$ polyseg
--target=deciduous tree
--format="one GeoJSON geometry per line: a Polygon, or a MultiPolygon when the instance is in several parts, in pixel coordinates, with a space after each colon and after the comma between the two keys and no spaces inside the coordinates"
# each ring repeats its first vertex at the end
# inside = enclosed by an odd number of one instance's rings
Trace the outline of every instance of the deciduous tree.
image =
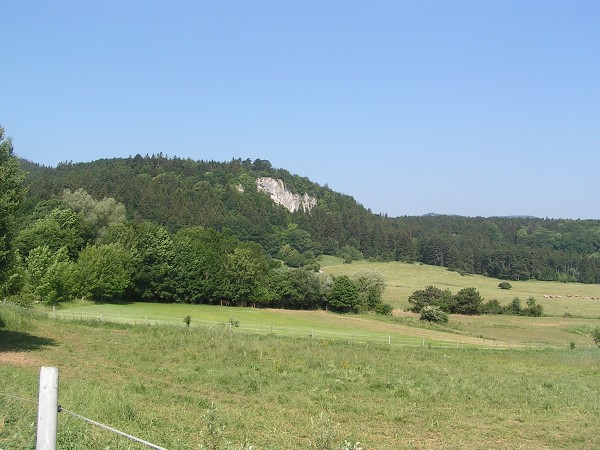
{"type": "Polygon", "coordinates": [[[359,292],[351,278],[345,275],[341,275],[333,279],[333,284],[327,298],[329,307],[334,311],[343,312],[358,312],[360,304],[359,292]]]}
{"type": "Polygon", "coordinates": [[[25,174],[20,170],[18,161],[13,153],[13,148],[11,140],[4,137],[4,130],[0,125],[0,282],[2,284],[8,275],[8,271],[13,257],[12,247],[13,227],[13,214],[22,198],[24,191],[22,184],[25,174]]]}
{"type": "Polygon", "coordinates": [[[359,300],[362,308],[368,310],[375,310],[382,301],[382,296],[385,290],[385,281],[381,273],[375,270],[367,269],[361,269],[352,276],[352,280],[357,288],[359,295],[359,300]]]}
{"type": "Polygon", "coordinates": [[[76,277],[78,285],[78,295],[99,302],[108,302],[120,299],[124,294],[125,290],[130,283],[132,266],[129,252],[116,242],[112,244],[87,246],[80,254],[76,266],[76,277]]]}

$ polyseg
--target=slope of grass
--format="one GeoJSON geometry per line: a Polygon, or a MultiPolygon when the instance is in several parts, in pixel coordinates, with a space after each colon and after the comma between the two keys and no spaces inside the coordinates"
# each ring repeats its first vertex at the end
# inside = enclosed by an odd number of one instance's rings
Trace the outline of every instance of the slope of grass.
{"type": "MultiPolygon", "coordinates": [[[[376,344],[360,345],[336,340],[281,337],[230,331],[217,326],[201,327],[130,325],[50,319],[0,306],[6,325],[0,333],[0,448],[33,448],[38,366],[57,366],[61,369],[59,397],[63,407],[173,450],[199,448],[200,443],[209,448],[235,448],[247,441],[257,449],[338,448],[343,440],[360,441],[364,449],[511,448],[597,448],[600,444],[596,425],[600,418],[600,350],[593,348],[494,351],[463,348],[396,347],[376,344]]],[[[140,448],[61,413],[59,417],[59,448],[140,448]]]]}
{"type": "Polygon", "coordinates": [[[400,309],[408,308],[408,297],[415,291],[429,285],[433,285],[442,289],[450,289],[453,294],[465,287],[475,287],[486,300],[497,299],[503,304],[507,304],[515,297],[519,297],[524,305],[529,297],[533,297],[543,306],[545,315],[561,316],[566,313],[579,317],[600,319],[600,285],[573,283],[545,282],[532,280],[524,281],[509,281],[513,288],[509,290],[498,289],[499,280],[478,275],[461,275],[441,267],[396,262],[380,263],[362,261],[346,264],[324,267],[324,272],[333,275],[351,275],[363,268],[377,270],[383,275],[387,286],[384,296],[384,301],[400,309]],[[560,298],[544,298],[545,295],[560,296],[560,298]],[[581,297],[591,297],[586,299],[581,297]]]}
{"type": "MultiPolygon", "coordinates": [[[[205,326],[214,326],[222,330],[307,338],[322,338],[358,342],[387,343],[395,345],[432,345],[437,346],[462,344],[489,347],[490,343],[472,336],[467,332],[449,334],[439,327],[421,324],[417,321],[397,321],[380,317],[357,315],[342,315],[324,311],[302,311],[270,309],[241,308],[220,306],[146,303],[114,304],[94,304],[90,302],[81,302],[50,313],[52,317],[99,321],[110,321],[124,323],[153,325],[168,324],[185,327],[183,320],[188,314],[191,318],[190,327],[205,326]]],[[[504,347],[503,342],[495,342],[494,347],[504,347]]],[[[45,312],[50,309],[42,308],[45,312]]]]}

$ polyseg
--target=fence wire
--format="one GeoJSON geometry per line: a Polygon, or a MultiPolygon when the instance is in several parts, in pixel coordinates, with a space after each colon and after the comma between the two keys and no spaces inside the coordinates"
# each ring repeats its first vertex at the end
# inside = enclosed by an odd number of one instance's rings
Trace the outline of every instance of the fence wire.
{"type": "MultiPolygon", "coordinates": [[[[109,426],[93,420],[68,410],[58,405],[58,411],[85,422],[120,436],[149,448],[156,450],[167,450],[165,448],[149,442],[109,426]]],[[[26,403],[32,405],[37,405],[38,401],[17,396],[4,392],[0,392],[0,396],[15,401],[26,403]]],[[[4,427],[4,421],[0,419],[0,421],[3,426],[0,427],[0,432],[2,432],[4,427]]],[[[0,439],[0,450],[2,450],[4,439],[0,439]]],[[[7,442],[11,445],[16,445],[12,442],[7,442]]],[[[33,442],[35,437],[33,436],[33,442]]]]}

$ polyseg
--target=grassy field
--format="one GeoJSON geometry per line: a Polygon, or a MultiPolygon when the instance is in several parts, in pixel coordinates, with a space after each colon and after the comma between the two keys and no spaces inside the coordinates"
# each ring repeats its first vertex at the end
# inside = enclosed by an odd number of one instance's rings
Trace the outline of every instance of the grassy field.
{"type": "MultiPolygon", "coordinates": [[[[398,263],[357,263],[342,265],[331,257],[323,271],[350,274],[364,267],[381,271],[389,285],[385,300],[398,308],[394,317],[367,315],[339,315],[324,311],[292,311],[195,305],[134,303],[97,305],[87,302],[74,302],[54,311],[44,306],[28,310],[0,304],[0,449],[34,449],[38,367],[59,366],[61,374],[59,399],[63,408],[117,428],[168,449],[310,449],[343,449],[343,441],[360,442],[363,449],[600,448],[600,438],[596,430],[600,415],[600,352],[588,335],[600,322],[600,302],[579,297],[599,297],[598,286],[513,281],[511,292],[498,289],[498,280],[456,274],[440,268],[398,263]],[[415,314],[402,311],[411,292],[430,284],[456,291],[469,285],[477,288],[487,299],[497,298],[505,304],[517,295],[524,301],[533,295],[549,315],[537,318],[513,316],[452,316],[446,326],[420,324],[415,314]],[[543,299],[544,294],[563,295],[555,299],[543,299]],[[189,329],[182,319],[191,316],[189,329]]],[[[137,449],[143,447],[60,413],[58,449],[137,449]]]]}
{"type": "MultiPolygon", "coordinates": [[[[244,332],[217,325],[195,327],[115,323],[44,318],[39,313],[1,306],[0,313],[6,326],[0,330],[0,449],[34,448],[38,367],[43,365],[60,367],[60,404],[66,409],[171,449],[216,448],[238,449],[248,442],[255,449],[341,449],[343,441],[360,442],[364,449],[599,448],[600,440],[596,426],[600,418],[600,349],[582,346],[546,349],[494,350],[472,348],[406,347],[377,344],[360,344],[334,339],[277,336],[244,332]]],[[[59,449],[136,449],[141,447],[61,413],[59,417],[59,449]]]]}
{"type": "Polygon", "coordinates": [[[486,300],[497,299],[503,304],[507,304],[515,297],[519,297],[524,305],[529,297],[534,297],[538,304],[543,305],[545,315],[562,316],[567,313],[577,317],[600,319],[600,285],[588,284],[532,281],[509,281],[513,288],[509,290],[498,289],[499,280],[478,275],[461,275],[441,267],[429,266],[416,263],[412,264],[398,262],[378,263],[362,261],[349,264],[341,264],[339,259],[329,259],[321,262],[324,272],[333,275],[351,275],[361,269],[365,268],[379,271],[386,281],[387,288],[384,294],[384,301],[399,309],[409,308],[408,297],[416,290],[431,285],[444,289],[449,289],[453,294],[465,287],[475,287],[486,300]],[[544,295],[552,296],[561,298],[544,298],[544,295]],[[594,299],[583,299],[582,297],[593,297],[594,299]]]}

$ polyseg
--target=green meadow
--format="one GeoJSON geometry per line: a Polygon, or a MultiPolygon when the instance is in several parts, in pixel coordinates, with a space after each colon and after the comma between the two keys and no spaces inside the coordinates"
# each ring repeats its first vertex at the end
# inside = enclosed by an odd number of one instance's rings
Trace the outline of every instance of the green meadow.
{"type": "Polygon", "coordinates": [[[362,268],[379,271],[386,281],[386,290],[382,300],[399,309],[409,308],[408,297],[416,290],[431,285],[444,289],[449,289],[453,294],[465,287],[475,287],[486,300],[497,299],[503,304],[507,304],[515,297],[519,297],[524,305],[528,297],[534,297],[544,308],[544,314],[552,316],[562,316],[566,313],[577,317],[600,318],[600,285],[592,284],[551,282],[531,280],[523,281],[509,281],[512,287],[510,290],[499,289],[498,285],[501,280],[477,275],[462,275],[442,267],[430,266],[414,263],[389,262],[381,263],[361,261],[350,264],[341,264],[341,259],[329,258],[321,263],[324,272],[333,275],[351,275],[362,268]],[[544,298],[547,294],[556,298],[544,298]]]}
{"type": "MultiPolygon", "coordinates": [[[[364,267],[381,271],[389,284],[384,299],[396,308],[395,316],[341,315],[325,311],[299,311],[174,304],[95,304],[79,301],[54,310],[42,306],[28,310],[0,304],[0,449],[34,449],[38,374],[40,366],[55,366],[60,368],[59,402],[63,408],[169,449],[347,449],[479,449],[600,448],[597,426],[600,419],[600,351],[588,335],[600,322],[600,301],[584,300],[580,296],[600,297],[599,286],[555,283],[513,282],[511,291],[498,290],[498,280],[459,275],[440,268],[400,263],[356,263],[340,266],[333,258],[323,271],[333,274],[350,274],[364,267]],[[544,307],[544,317],[496,316],[451,316],[447,326],[421,324],[413,314],[404,312],[409,294],[429,284],[455,291],[468,286],[476,287],[486,299],[497,298],[504,304],[517,295],[523,302],[531,295],[544,307]],[[544,294],[563,297],[544,300],[544,294]],[[182,319],[190,315],[190,327],[182,319]]],[[[138,449],[143,447],[61,412],[59,413],[58,449],[138,449]]]]}

